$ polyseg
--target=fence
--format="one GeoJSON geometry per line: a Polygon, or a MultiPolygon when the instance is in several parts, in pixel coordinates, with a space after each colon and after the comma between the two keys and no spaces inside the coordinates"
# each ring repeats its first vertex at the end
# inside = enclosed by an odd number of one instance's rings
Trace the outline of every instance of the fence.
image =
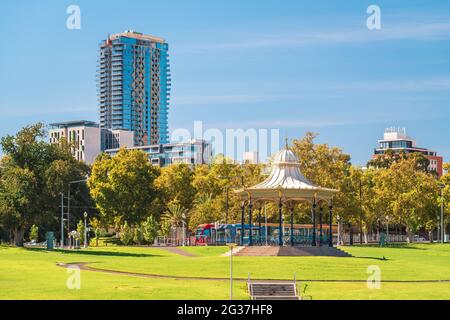
{"type": "MultiPolygon", "coordinates": [[[[385,237],[385,242],[390,243],[396,243],[407,242],[407,236],[402,234],[389,234],[389,235],[385,237]]],[[[380,241],[380,235],[375,233],[373,234],[368,234],[366,238],[368,243],[379,243],[380,241]]],[[[350,240],[351,238],[349,234],[343,234],[340,239],[342,244],[350,244],[350,240]]],[[[360,243],[361,241],[361,236],[358,232],[357,234],[353,234],[353,243],[360,243]]],[[[365,238],[363,234],[362,237],[362,242],[365,243],[365,238]]]]}

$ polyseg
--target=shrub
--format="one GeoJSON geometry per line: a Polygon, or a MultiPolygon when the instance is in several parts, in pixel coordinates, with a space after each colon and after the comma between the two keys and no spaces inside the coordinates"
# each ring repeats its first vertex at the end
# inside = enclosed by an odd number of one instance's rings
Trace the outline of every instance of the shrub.
{"type": "Polygon", "coordinates": [[[39,237],[39,228],[34,224],[33,224],[30,229],[30,240],[33,240],[37,242],[39,237]]]}
{"type": "Polygon", "coordinates": [[[84,224],[82,220],[80,220],[77,225],[77,231],[79,235],[80,245],[84,243],[85,229],[84,224]]]}
{"type": "Polygon", "coordinates": [[[153,216],[149,216],[142,224],[141,226],[144,240],[149,244],[153,243],[158,233],[159,226],[156,220],[155,220],[153,216]]]}
{"type": "Polygon", "coordinates": [[[142,244],[143,241],[143,237],[142,226],[139,226],[139,225],[134,228],[133,237],[133,241],[134,243],[139,245],[142,244]]]}
{"type": "Polygon", "coordinates": [[[126,220],[124,224],[121,228],[120,237],[120,239],[123,244],[127,246],[127,245],[131,244],[133,238],[133,234],[132,230],[128,224],[126,220]]]}

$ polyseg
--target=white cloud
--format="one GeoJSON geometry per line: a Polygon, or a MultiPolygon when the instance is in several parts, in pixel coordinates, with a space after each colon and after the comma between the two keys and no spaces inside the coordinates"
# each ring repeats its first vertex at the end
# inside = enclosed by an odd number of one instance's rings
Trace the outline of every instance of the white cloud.
{"type": "Polygon", "coordinates": [[[276,34],[257,34],[250,36],[248,34],[235,36],[236,40],[228,42],[215,42],[210,41],[206,42],[191,44],[187,44],[178,46],[178,50],[185,50],[194,52],[211,51],[236,50],[264,48],[286,48],[316,45],[363,43],[378,41],[409,40],[433,40],[446,39],[450,38],[450,23],[446,22],[430,22],[426,23],[407,23],[395,25],[384,23],[381,30],[371,31],[362,26],[353,28],[310,31],[304,30],[293,32],[288,31],[276,34]]]}
{"type": "Polygon", "coordinates": [[[238,84],[237,87],[253,87],[253,93],[244,94],[239,92],[231,92],[228,87],[227,93],[219,92],[213,94],[195,95],[179,95],[173,97],[173,105],[178,106],[188,105],[189,106],[196,105],[233,104],[244,103],[242,104],[269,102],[301,100],[318,98],[323,99],[333,99],[343,97],[354,97],[361,95],[387,93],[403,93],[450,92],[450,75],[448,76],[438,76],[425,78],[404,78],[385,80],[338,82],[315,82],[279,83],[275,84],[255,83],[238,84]]]}

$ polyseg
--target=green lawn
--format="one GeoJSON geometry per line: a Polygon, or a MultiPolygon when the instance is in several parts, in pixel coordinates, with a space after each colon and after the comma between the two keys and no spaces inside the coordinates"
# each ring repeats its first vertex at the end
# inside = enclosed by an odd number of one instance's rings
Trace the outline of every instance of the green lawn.
{"type": "MultiPolygon", "coordinates": [[[[25,249],[5,247],[0,247],[0,299],[228,299],[228,281],[211,280],[159,279],[107,274],[89,271],[81,271],[81,290],[67,290],[66,282],[69,275],[66,269],[56,266],[57,262],[73,263],[78,262],[89,262],[91,267],[104,269],[162,275],[225,278],[229,276],[229,257],[220,256],[228,249],[224,247],[197,247],[181,248],[195,257],[186,257],[157,248],[127,247],[93,247],[84,251],[56,251],[50,252],[39,249],[25,249]]],[[[344,249],[352,254],[354,258],[312,257],[234,257],[234,277],[247,278],[249,271],[252,279],[292,279],[295,271],[298,279],[319,280],[366,280],[368,276],[366,272],[368,266],[374,265],[381,268],[381,280],[450,280],[450,245],[433,245],[424,244],[393,248],[361,247],[348,247],[344,249]]],[[[306,293],[314,299],[450,299],[450,283],[382,283],[380,290],[369,290],[365,282],[352,283],[342,282],[315,282],[307,281],[302,283],[302,288],[307,285],[306,293]]],[[[235,298],[247,299],[246,286],[244,282],[235,282],[234,290],[235,298]]]]}

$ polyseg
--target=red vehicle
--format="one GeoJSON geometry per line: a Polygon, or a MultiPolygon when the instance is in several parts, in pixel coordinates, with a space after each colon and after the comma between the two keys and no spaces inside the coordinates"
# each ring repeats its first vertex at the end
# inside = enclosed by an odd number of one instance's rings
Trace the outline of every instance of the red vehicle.
{"type": "Polygon", "coordinates": [[[212,224],[202,224],[197,227],[195,237],[195,245],[206,245],[210,242],[212,233],[216,225],[212,224]]]}

